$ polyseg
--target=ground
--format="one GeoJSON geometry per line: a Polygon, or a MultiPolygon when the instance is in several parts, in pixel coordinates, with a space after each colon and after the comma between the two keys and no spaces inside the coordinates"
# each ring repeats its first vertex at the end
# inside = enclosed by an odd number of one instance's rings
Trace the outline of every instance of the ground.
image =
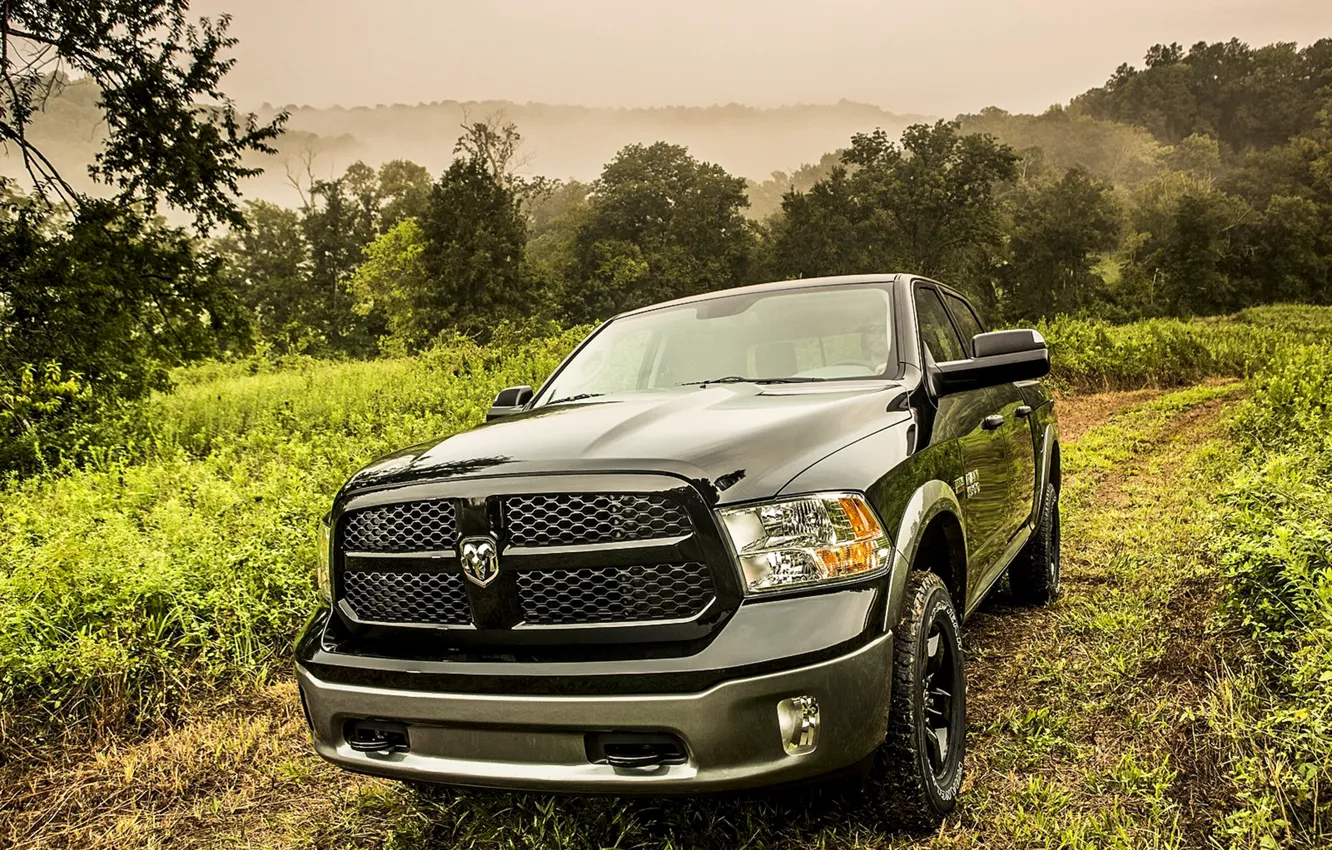
{"type": "Polygon", "coordinates": [[[1211,384],[1177,392],[1111,393],[1059,400],[1064,442],[1064,595],[1049,609],[1011,608],[1000,592],[967,623],[970,740],[963,803],[937,835],[914,838],[897,833],[853,792],[841,787],[696,800],[613,800],[479,792],[421,793],[384,781],[351,775],[320,762],[309,750],[293,682],[256,685],[236,696],[196,701],[177,725],[142,740],[104,740],[13,771],[0,790],[0,848],[346,847],[986,847],[1204,847],[1228,801],[1219,741],[1207,722],[1225,640],[1208,627],[1218,588],[1213,566],[1199,553],[1204,515],[1234,454],[1222,426],[1240,385],[1211,384]]]}

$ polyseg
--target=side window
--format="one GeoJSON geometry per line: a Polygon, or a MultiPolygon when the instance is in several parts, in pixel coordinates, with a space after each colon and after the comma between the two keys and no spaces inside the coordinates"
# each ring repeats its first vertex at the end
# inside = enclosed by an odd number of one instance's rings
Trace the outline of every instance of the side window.
{"type": "Polygon", "coordinates": [[[918,324],[921,338],[935,361],[940,362],[967,359],[963,345],[935,289],[924,287],[917,287],[915,297],[918,324]]]}
{"type": "Polygon", "coordinates": [[[984,332],[979,320],[970,305],[963,299],[948,293],[943,293],[950,312],[958,328],[962,332],[965,348],[970,356],[975,356],[972,347],[972,338],[976,335],[984,332]]]}

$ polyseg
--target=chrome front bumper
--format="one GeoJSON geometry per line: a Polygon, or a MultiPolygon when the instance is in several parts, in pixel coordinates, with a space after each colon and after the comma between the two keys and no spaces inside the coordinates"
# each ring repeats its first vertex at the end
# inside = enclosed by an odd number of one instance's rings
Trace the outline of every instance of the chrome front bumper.
{"type": "Polygon", "coordinates": [[[852,765],[870,753],[884,736],[889,708],[891,633],[844,657],[788,671],[725,682],[702,692],[686,694],[569,697],[483,695],[390,690],[320,681],[298,664],[299,683],[310,718],[316,751],[330,762],[358,771],[388,777],[462,785],[535,790],[628,793],[688,793],[746,788],[816,777],[852,765]],[[686,763],[643,768],[623,768],[589,762],[585,746],[587,732],[666,732],[680,737],[687,751],[686,763]],[[785,698],[812,695],[819,704],[819,731],[814,749],[789,756],[784,747],[776,704],[785,698]],[[406,752],[370,753],[353,750],[343,734],[347,720],[386,719],[409,725],[410,749],[406,752]]]}

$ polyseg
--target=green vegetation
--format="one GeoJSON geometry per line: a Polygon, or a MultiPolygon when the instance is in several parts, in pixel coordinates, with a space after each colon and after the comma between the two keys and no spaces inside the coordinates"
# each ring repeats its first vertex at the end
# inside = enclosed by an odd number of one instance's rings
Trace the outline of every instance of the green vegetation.
{"type": "Polygon", "coordinates": [[[1164,387],[1185,385],[1220,376],[1249,377],[1265,367],[1278,352],[1294,343],[1324,341],[1332,337],[1332,307],[1273,306],[1247,309],[1231,316],[1203,320],[1153,319],[1118,326],[1102,320],[1061,317],[1037,325],[1047,340],[1054,366],[1051,381],[1067,391],[1101,391],[1149,386],[1164,387]]]}
{"type": "Polygon", "coordinates": [[[22,728],[55,720],[71,731],[86,727],[149,726],[174,713],[181,699],[215,683],[265,679],[287,668],[290,644],[312,605],[313,528],[345,476],[372,457],[477,423],[500,387],[540,381],[579,338],[578,330],[528,342],[502,338],[489,350],[462,339],[416,359],[334,364],[297,358],[278,369],[259,359],[206,368],[182,376],[177,392],[152,398],[128,416],[109,446],[82,470],[15,481],[5,492],[0,511],[0,746],[17,746],[22,728]]]}
{"type": "Polygon", "coordinates": [[[1223,500],[1226,506],[1212,550],[1228,581],[1225,609],[1229,623],[1252,639],[1253,662],[1225,694],[1225,730],[1235,741],[1232,754],[1241,806],[1227,818],[1226,831],[1233,842],[1246,846],[1292,845],[1325,847],[1332,837],[1332,495],[1332,358],[1324,344],[1284,350],[1253,379],[1254,394],[1236,416],[1236,433],[1247,455],[1223,500]]]}

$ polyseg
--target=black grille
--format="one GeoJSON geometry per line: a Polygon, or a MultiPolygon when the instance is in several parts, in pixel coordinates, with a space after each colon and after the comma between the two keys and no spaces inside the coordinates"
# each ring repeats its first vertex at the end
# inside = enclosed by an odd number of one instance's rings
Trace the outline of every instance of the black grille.
{"type": "Polygon", "coordinates": [[[472,620],[463,575],[457,573],[364,571],[348,571],[343,574],[343,596],[360,621],[390,623],[466,624],[472,620]]]}
{"type": "Polygon", "coordinates": [[[359,510],[351,514],[347,520],[343,534],[343,547],[345,551],[372,553],[404,553],[450,549],[453,545],[457,536],[456,511],[453,502],[446,500],[433,500],[401,503],[359,510]]]}
{"type": "Polygon", "coordinates": [[[527,546],[590,544],[655,539],[687,535],[690,531],[689,520],[679,505],[667,497],[655,495],[600,494],[518,495],[504,500],[505,523],[513,544],[527,546]]]}
{"type": "Polygon", "coordinates": [[[709,570],[702,563],[689,563],[590,569],[519,572],[517,580],[525,621],[530,624],[555,625],[685,619],[700,614],[715,595],[709,570]]]}

